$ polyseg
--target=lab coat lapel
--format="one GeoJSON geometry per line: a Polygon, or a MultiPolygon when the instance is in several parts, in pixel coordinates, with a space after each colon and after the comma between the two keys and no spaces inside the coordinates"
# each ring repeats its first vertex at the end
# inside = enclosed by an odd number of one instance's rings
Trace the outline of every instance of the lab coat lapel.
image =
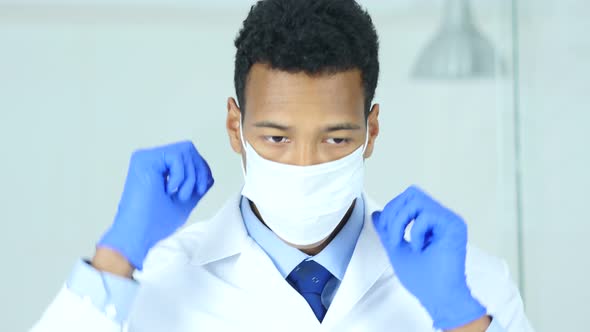
{"type": "Polygon", "coordinates": [[[271,287],[284,291],[292,288],[284,279],[270,258],[248,234],[243,221],[240,209],[241,194],[230,199],[217,215],[209,221],[210,225],[206,232],[204,239],[193,259],[193,264],[204,265],[232,256],[239,254],[234,267],[235,278],[242,284],[257,288],[257,291],[267,290],[271,287]]]}
{"type": "Polygon", "coordinates": [[[240,209],[240,203],[241,195],[237,194],[230,198],[214,217],[207,221],[208,224],[201,239],[202,243],[198,244],[196,252],[193,253],[192,264],[199,265],[203,265],[235,255],[240,253],[244,245],[248,239],[248,234],[243,222],[240,209]]]}
{"type": "MultiPolygon", "coordinates": [[[[282,277],[267,254],[249,237],[243,222],[239,206],[241,195],[236,195],[228,201],[215,217],[210,220],[203,243],[199,247],[192,260],[193,264],[203,265],[239,254],[234,268],[236,279],[247,291],[251,291],[253,297],[263,297],[276,304],[274,319],[288,321],[293,326],[300,326],[303,330],[317,329],[320,325],[306,302],[282,277]]],[[[388,258],[373,225],[371,214],[380,207],[364,195],[365,207],[364,225],[342,282],[321,326],[327,328],[341,320],[370,289],[390,265],[388,258]]]]}
{"type": "Polygon", "coordinates": [[[284,279],[272,261],[254,240],[250,238],[244,225],[240,209],[240,203],[241,195],[236,195],[230,199],[217,215],[210,220],[204,239],[198,250],[193,256],[192,263],[198,265],[204,265],[239,254],[233,269],[235,279],[244,290],[250,293],[253,302],[260,301],[273,304],[269,311],[275,311],[267,315],[267,320],[276,320],[279,327],[288,320],[291,327],[300,326],[302,330],[316,329],[319,324],[313,312],[303,297],[294,290],[284,279]]]}
{"type": "Polygon", "coordinates": [[[364,224],[360,234],[354,251],[340,286],[323,322],[324,326],[328,327],[342,319],[354,306],[370,289],[384,272],[390,265],[389,260],[383,248],[377,233],[374,228],[371,215],[375,211],[379,209],[378,205],[374,203],[364,196],[364,201],[366,202],[364,224]]]}
{"type": "Polygon", "coordinates": [[[248,243],[244,246],[242,252],[235,265],[235,272],[240,281],[239,282],[245,290],[251,293],[250,297],[262,303],[261,308],[265,308],[267,320],[276,322],[277,327],[284,326],[289,326],[294,330],[305,330],[316,329],[320,326],[318,321],[310,307],[303,297],[287,283],[267,254],[262,250],[254,240],[249,239],[248,243]]]}

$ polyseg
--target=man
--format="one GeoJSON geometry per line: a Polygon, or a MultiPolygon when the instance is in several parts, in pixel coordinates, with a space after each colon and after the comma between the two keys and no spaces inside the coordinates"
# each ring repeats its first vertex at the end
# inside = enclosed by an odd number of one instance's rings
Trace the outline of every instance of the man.
{"type": "Polygon", "coordinates": [[[232,149],[242,155],[245,183],[240,194],[232,198],[210,221],[197,223],[176,232],[213,184],[211,170],[190,141],[137,152],[132,156],[125,187],[114,222],[99,241],[93,260],[79,263],[69,280],[32,331],[198,331],[530,331],[518,291],[509,279],[505,263],[467,246],[467,227],[461,218],[413,186],[380,209],[362,193],[364,160],[372,155],[379,130],[379,104],[372,104],[379,72],[377,35],[370,18],[353,0],[264,0],[253,6],[236,40],[235,85],[238,102],[229,97],[226,125],[232,149]]]}

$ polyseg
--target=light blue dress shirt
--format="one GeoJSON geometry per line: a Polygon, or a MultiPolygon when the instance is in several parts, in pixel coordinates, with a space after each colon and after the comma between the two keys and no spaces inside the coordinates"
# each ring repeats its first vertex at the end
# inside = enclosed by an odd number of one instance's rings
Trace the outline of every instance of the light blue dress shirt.
{"type": "MultiPolygon", "coordinates": [[[[260,221],[253,212],[247,199],[243,197],[240,206],[245,226],[250,236],[268,255],[284,278],[300,263],[305,260],[313,260],[320,264],[330,271],[334,277],[327,284],[322,295],[322,300],[325,306],[329,307],[343,278],[351,258],[363,225],[365,212],[365,206],[362,198],[358,198],[348,221],[328,246],[315,256],[310,256],[288,245],[281,240],[260,221]]],[[[66,283],[67,287],[74,293],[93,304],[96,308],[118,323],[124,322],[127,318],[133,301],[138,290],[139,285],[136,281],[96,270],[87,261],[79,260],[66,283]]],[[[495,320],[493,320],[486,332],[506,332],[495,320]]]]}
{"type": "Polygon", "coordinates": [[[250,236],[268,255],[284,278],[288,276],[295,267],[305,260],[313,260],[331,272],[334,277],[328,281],[322,294],[322,303],[328,309],[342,280],[351,258],[364,222],[364,203],[362,197],[357,198],[355,205],[349,219],[332,241],[319,253],[314,256],[308,255],[297,249],[286,244],[259,220],[252,210],[248,198],[242,197],[241,204],[241,211],[245,226],[250,236]]]}

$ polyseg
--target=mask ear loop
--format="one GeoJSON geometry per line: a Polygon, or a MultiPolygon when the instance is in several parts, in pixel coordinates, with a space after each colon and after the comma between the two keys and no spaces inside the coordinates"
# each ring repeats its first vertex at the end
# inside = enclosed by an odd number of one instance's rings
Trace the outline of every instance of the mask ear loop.
{"type": "Polygon", "coordinates": [[[361,154],[364,155],[364,154],[366,150],[369,139],[369,122],[367,118],[366,125],[366,134],[365,141],[363,145],[363,149],[361,154]]]}
{"type": "Polygon", "coordinates": [[[244,149],[246,148],[245,141],[243,133],[243,128],[241,115],[240,113],[240,117],[239,124],[240,134],[241,144],[244,149]]]}
{"type": "MultiPolygon", "coordinates": [[[[245,155],[247,150],[246,147],[246,142],[243,133],[243,128],[241,114],[240,112],[239,128],[240,130],[240,135],[241,143],[244,153],[245,155]]],[[[245,161],[242,157],[241,159],[242,159],[240,163],[244,179],[246,178],[246,174],[245,161]]]]}

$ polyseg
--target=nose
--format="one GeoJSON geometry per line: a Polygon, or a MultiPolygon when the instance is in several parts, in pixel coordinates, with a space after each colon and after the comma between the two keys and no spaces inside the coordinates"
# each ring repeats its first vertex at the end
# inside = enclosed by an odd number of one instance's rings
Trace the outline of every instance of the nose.
{"type": "Polygon", "coordinates": [[[290,164],[298,166],[306,166],[318,164],[322,162],[319,156],[317,147],[313,144],[307,144],[296,144],[294,153],[291,159],[290,164]]]}

